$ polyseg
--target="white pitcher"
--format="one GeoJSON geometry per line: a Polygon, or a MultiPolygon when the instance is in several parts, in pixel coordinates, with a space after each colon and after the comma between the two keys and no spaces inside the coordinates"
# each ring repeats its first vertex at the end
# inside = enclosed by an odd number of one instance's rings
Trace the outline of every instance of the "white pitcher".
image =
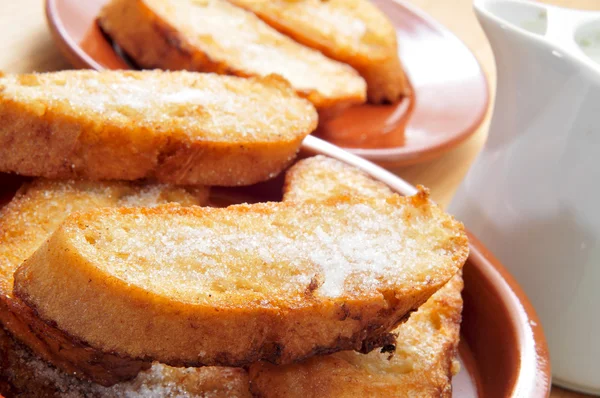
{"type": "Polygon", "coordinates": [[[488,141],[451,203],[450,210],[495,253],[521,284],[537,309],[548,339],[555,383],[585,392],[600,394],[600,12],[570,10],[536,3],[510,0],[475,0],[475,10],[494,50],[498,75],[496,102],[488,141]]]}

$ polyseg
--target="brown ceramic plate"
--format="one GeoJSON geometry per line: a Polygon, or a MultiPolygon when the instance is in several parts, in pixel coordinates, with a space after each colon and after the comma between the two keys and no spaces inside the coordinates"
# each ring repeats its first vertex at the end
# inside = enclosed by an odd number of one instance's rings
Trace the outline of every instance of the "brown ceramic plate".
{"type": "MultiPolygon", "coordinates": [[[[321,123],[316,134],[328,141],[377,163],[387,166],[407,165],[431,159],[454,147],[476,131],[487,110],[489,95],[486,79],[475,57],[460,40],[430,17],[406,3],[392,0],[374,0],[376,4],[385,12],[397,28],[400,50],[400,54],[414,89],[414,97],[389,106],[364,105],[353,107],[321,123]]],[[[131,67],[100,31],[94,21],[101,7],[108,0],[47,0],[46,9],[48,20],[54,37],[60,48],[75,67],[100,69],[123,69],[131,67]]]]}
{"type": "MultiPolygon", "coordinates": [[[[494,398],[517,397],[543,398],[548,396],[550,389],[550,367],[545,339],[537,317],[531,305],[515,281],[477,239],[471,236],[471,254],[464,268],[465,289],[463,293],[464,305],[460,350],[462,370],[453,380],[454,396],[463,398],[480,397],[494,398]]],[[[417,190],[403,180],[368,161],[355,156],[315,137],[308,136],[304,142],[301,157],[324,154],[360,168],[376,179],[385,183],[398,193],[406,195],[412,194],[417,190]]],[[[218,206],[227,204],[281,199],[283,181],[281,176],[271,181],[244,188],[222,188],[213,190],[212,203],[218,206]]],[[[10,198],[18,186],[17,177],[0,174],[0,206],[10,198]]]]}

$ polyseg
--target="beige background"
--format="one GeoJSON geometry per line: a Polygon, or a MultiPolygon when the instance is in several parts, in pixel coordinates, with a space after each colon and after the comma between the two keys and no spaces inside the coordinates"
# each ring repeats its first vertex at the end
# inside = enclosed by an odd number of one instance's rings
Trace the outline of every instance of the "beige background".
{"type": "MultiPolygon", "coordinates": [[[[0,0],[0,70],[7,72],[49,71],[68,68],[69,64],[61,57],[52,42],[43,17],[43,0],[20,0],[16,1],[0,0]]],[[[393,170],[413,184],[419,183],[431,188],[433,197],[441,204],[447,205],[474,158],[485,141],[489,120],[489,116],[477,133],[459,147],[436,160],[427,163],[393,170]]],[[[425,10],[459,36],[478,57],[490,81],[490,85],[493,93],[495,89],[495,70],[493,57],[490,47],[471,10],[472,0],[407,0],[425,10]]],[[[600,10],[600,0],[542,0],[548,3],[577,8],[596,9],[600,10]]],[[[581,395],[554,388],[551,397],[560,398],[584,397],[581,395]]]]}

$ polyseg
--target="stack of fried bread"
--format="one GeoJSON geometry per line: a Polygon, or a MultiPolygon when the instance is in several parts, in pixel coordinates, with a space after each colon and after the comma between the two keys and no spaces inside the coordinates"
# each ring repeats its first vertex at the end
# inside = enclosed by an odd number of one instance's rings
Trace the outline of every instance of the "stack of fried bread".
{"type": "Polygon", "coordinates": [[[139,67],[210,72],[243,76],[262,76],[276,74],[288,80],[298,93],[312,102],[321,113],[365,102],[366,98],[373,103],[394,102],[410,93],[410,88],[398,56],[396,31],[384,13],[368,0],[179,0],[112,0],[104,8],[98,18],[99,26],[139,67]]]}
{"type": "Polygon", "coordinates": [[[432,202],[424,188],[412,197],[400,197],[358,170],[330,158],[316,156],[293,163],[303,138],[316,127],[317,112],[314,106],[278,77],[248,78],[189,72],[68,72],[2,76],[0,84],[0,172],[30,176],[0,212],[0,390],[3,396],[91,397],[156,397],[413,396],[451,396],[451,376],[457,371],[456,358],[461,309],[461,269],[469,252],[464,227],[432,202]],[[211,185],[235,194],[241,187],[272,179],[284,171],[283,201],[235,204],[222,208],[211,207],[211,185]]]}

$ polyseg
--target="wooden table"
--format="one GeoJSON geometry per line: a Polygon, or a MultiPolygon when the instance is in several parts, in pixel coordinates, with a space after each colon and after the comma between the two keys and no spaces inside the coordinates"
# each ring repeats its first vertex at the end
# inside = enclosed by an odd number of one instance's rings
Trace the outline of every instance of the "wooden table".
{"type": "MultiPolygon", "coordinates": [[[[43,13],[43,0],[30,0],[8,1],[0,1],[0,70],[7,72],[49,71],[69,68],[69,65],[54,46],[47,29],[43,13]]],[[[458,148],[431,162],[393,170],[399,175],[414,184],[422,184],[429,187],[435,200],[442,205],[447,205],[456,189],[485,141],[489,123],[489,111],[488,117],[477,132],[458,148]]],[[[488,43],[471,10],[472,0],[456,0],[452,1],[434,0],[408,0],[425,10],[457,34],[471,49],[479,59],[490,81],[492,94],[495,90],[495,68],[492,53],[488,43]]],[[[542,0],[549,3],[588,9],[600,9],[599,0],[542,0]]],[[[567,398],[584,397],[584,395],[570,392],[554,387],[551,398],[567,398]]]]}

